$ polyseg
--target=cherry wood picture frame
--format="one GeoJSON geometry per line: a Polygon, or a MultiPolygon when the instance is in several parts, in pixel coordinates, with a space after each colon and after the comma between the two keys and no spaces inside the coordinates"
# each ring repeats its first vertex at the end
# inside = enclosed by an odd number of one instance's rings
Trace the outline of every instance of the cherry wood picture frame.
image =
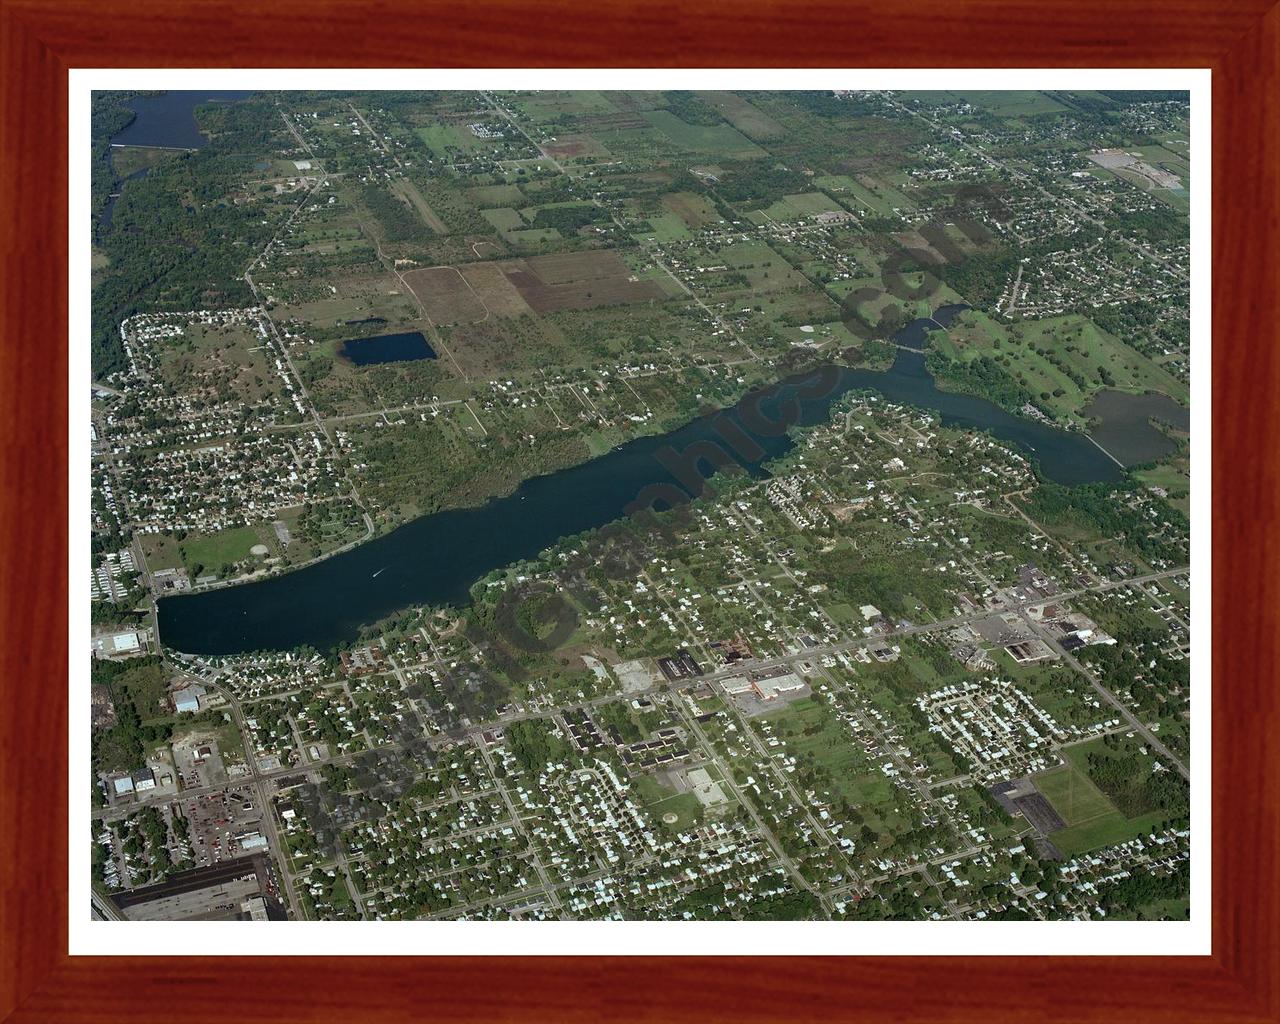
{"type": "Polygon", "coordinates": [[[3,70],[0,196],[4,273],[0,283],[0,509],[0,1021],[26,1022],[514,1020],[579,1021],[1280,1021],[1277,691],[1280,459],[1277,222],[1280,217],[1280,7],[1271,0],[879,0],[745,0],[725,5],[566,0],[483,3],[181,0],[0,0],[0,66],[3,70]],[[67,847],[67,797],[67,568],[68,148],[89,142],[67,137],[68,69],[76,67],[1206,67],[1212,69],[1213,119],[1213,847],[1212,955],[1203,957],[832,958],[645,958],[71,957],[67,951],[67,847]]]}

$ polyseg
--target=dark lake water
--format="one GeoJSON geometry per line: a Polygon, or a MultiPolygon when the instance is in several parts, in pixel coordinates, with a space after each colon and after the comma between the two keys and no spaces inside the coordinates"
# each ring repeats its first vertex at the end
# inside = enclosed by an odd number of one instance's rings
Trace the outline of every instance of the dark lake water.
{"type": "Polygon", "coordinates": [[[1177,444],[1150,423],[1152,419],[1165,422],[1181,432],[1189,430],[1191,412],[1163,393],[1134,394],[1110,389],[1099,392],[1082,412],[1088,419],[1099,421],[1090,431],[1090,436],[1127,467],[1157,460],[1177,450],[1177,444]]]}
{"type": "MultiPolygon", "coordinates": [[[[124,104],[136,114],[132,122],[109,140],[114,145],[191,149],[202,148],[207,142],[206,137],[199,131],[194,114],[195,107],[211,101],[229,102],[244,99],[253,94],[249,91],[170,91],[157,96],[140,96],[131,98],[124,104]]],[[[112,196],[108,200],[99,218],[101,228],[110,228],[117,199],[127,183],[145,177],[150,168],[142,168],[117,182],[112,196]]]]}
{"type": "Polygon", "coordinates": [[[747,397],[732,409],[699,418],[665,435],[636,439],[588,462],[525,482],[512,494],[471,509],[442,512],[422,517],[352,550],[281,577],[197,594],[167,598],[158,603],[159,633],[165,646],[196,654],[221,655],[264,649],[286,650],[306,644],[322,650],[356,638],[361,627],[412,604],[466,604],[471,585],[494,569],[534,556],[559,540],[622,518],[645,489],[673,485],[688,494],[696,484],[672,457],[696,446],[725,452],[727,440],[743,430],[759,447],[734,459],[750,474],[764,475],[763,464],[787,452],[794,444],[785,433],[769,433],[762,424],[781,421],[810,426],[827,421],[832,404],[849,391],[871,389],[894,401],[940,412],[944,424],[983,430],[1025,448],[1047,478],[1069,485],[1121,478],[1120,468],[1082,434],[1065,432],[1006,412],[983,399],[938,391],[924,366],[924,353],[901,350],[889,372],[828,368],[790,378],[747,397]]]}
{"type": "Polygon", "coordinates": [[[192,149],[204,146],[207,140],[197,126],[194,111],[197,106],[214,101],[233,101],[245,99],[252,95],[252,91],[186,91],[174,90],[155,96],[140,96],[131,98],[124,104],[137,114],[130,124],[111,139],[111,144],[192,149]]]}
{"type": "Polygon", "coordinates": [[[952,304],[939,307],[930,320],[923,318],[912,321],[901,329],[895,336],[895,340],[899,345],[915,349],[922,350],[926,348],[930,331],[935,330],[939,327],[949,328],[959,314],[972,307],[964,304],[952,304]]]}
{"type": "Polygon", "coordinates": [[[407,332],[345,341],[342,345],[341,352],[344,357],[359,366],[427,359],[435,359],[437,355],[421,332],[407,332]]]}

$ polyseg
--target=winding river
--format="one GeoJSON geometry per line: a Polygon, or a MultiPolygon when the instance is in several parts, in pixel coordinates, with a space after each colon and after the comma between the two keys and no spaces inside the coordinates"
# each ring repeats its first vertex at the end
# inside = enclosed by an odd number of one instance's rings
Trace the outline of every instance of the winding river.
{"type": "MultiPolygon", "coordinates": [[[[466,604],[471,585],[494,569],[534,556],[562,538],[611,523],[634,509],[638,497],[676,486],[686,494],[697,486],[681,468],[697,450],[734,450],[734,460],[755,476],[765,475],[764,464],[790,450],[794,441],[770,424],[814,425],[827,421],[832,404],[849,391],[871,389],[895,402],[940,412],[944,425],[986,431],[1025,450],[1046,478],[1067,485],[1120,479],[1121,467],[1086,437],[1008,413],[984,399],[939,391],[925,368],[924,352],[901,347],[890,370],[882,372],[828,367],[789,378],[743,399],[736,407],[698,418],[667,434],[635,439],[587,462],[523,482],[515,492],[475,508],[432,513],[337,556],[275,578],[160,600],[157,607],[160,638],[167,647],[199,655],[225,655],[260,650],[288,650],[305,644],[323,650],[357,638],[361,627],[413,604],[466,604]]],[[[922,319],[902,329],[912,341],[936,322],[922,319]]]]}

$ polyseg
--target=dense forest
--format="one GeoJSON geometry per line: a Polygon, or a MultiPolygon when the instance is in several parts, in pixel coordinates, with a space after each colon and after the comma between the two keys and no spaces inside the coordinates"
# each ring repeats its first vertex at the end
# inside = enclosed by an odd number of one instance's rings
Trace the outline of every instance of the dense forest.
{"type": "MultiPolygon", "coordinates": [[[[125,368],[118,325],[139,311],[249,305],[253,298],[242,276],[253,255],[269,240],[282,211],[256,202],[235,203],[233,194],[247,182],[254,156],[271,144],[273,118],[264,112],[265,100],[213,105],[196,109],[201,126],[215,135],[211,145],[155,165],[145,177],[130,182],[116,202],[110,227],[94,222],[96,244],[109,261],[109,268],[92,294],[92,365],[97,378],[125,368]]],[[[111,135],[122,127],[118,94],[109,94],[94,102],[92,129],[95,153],[108,146],[111,135]]]]}
{"type": "Polygon", "coordinates": [[[408,204],[395,196],[385,186],[369,184],[361,191],[361,201],[377,220],[383,230],[385,240],[392,243],[429,244],[435,236],[431,230],[408,204]]]}
{"type": "Polygon", "coordinates": [[[119,770],[133,770],[142,766],[145,751],[150,745],[167,739],[172,730],[170,724],[155,721],[166,710],[160,706],[167,692],[168,674],[158,656],[149,656],[128,661],[92,660],[91,684],[105,687],[115,708],[116,722],[110,729],[95,730],[93,740],[93,763],[95,773],[119,770]]]}
{"type": "Polygon", "coordinates": [[[945,263],[939,268],[943,281],[961,295],[972,305],[978,308],[988,308],[994,305],[1016,268],[1017,258],[1011,249],[1000,249],[989,252],[974,252],[967,254],[963,260],[945,263]]]}
{"type": "Polygon", "coordinates": [[[934,348],[926,355],[926,367],[941,389],[984,397],[1005,409],[1016,411],[1032,400],[1032,395],[992,357],[982,356],[970,361],[951,359],[934,348]]]}
{"type": "Polygon", "coordinates": [[[1170,818],[1184,813],[1188,805],[1189,795],[1187,782],[1171,770],[1151,771],[1136,754],[1091,754],[1088,760],[1090,777],[1102,792],[1106,794],[1123,814],[1132,818],[1157,810],[1170,812],[1170,818]]]}
{"type": "MultiPolygon", "coordinates": [[[[1027,501],[1027,511],[1033,518],[1048,523],[1081,522],[1099,535],[1122,538],[1125,544],[1146,558],[1175,562],[1185,558],[1185,551],[1181,543],[1156,531],[1151,521],[1141,510],[1130,507],[1124,496],[1137,486],[1131,482],[1116,484],[1094,483],[1071,488],[1045,481],[1035,490],[1027,501]]],[[[1190,526],[1181,512],[1165,504],[1162,509],[1163,516],[1172,523],[1176,537],[1186,537],[1190,526]]]]}
{"type": "Polygon", "coordinates": [[[111,193],[115,190],[117,179],[111,160],[110,139],[128,126],[135,118],[134,112],[124,105],[125,93],[93,92],[91,101],[92,151],[91,176],[91,215],[96,237],[98,227],[111,193]]]}

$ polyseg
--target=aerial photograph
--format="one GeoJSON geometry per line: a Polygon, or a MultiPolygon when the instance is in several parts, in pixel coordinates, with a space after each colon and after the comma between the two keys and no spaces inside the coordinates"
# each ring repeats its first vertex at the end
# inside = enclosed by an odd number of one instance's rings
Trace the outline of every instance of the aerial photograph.
{"type": "Polygon", "coordinates": [[[1186,921],[1191,919],[1190,95],[1172,91],[612,91],[480,91],[93,91],[90,145],[91,565],[71,564],[72,599],[92,609],[88,682],[72,701],[90,709],[91,802],[71,836],[91,846],[94,921],[1186,921]]]}

